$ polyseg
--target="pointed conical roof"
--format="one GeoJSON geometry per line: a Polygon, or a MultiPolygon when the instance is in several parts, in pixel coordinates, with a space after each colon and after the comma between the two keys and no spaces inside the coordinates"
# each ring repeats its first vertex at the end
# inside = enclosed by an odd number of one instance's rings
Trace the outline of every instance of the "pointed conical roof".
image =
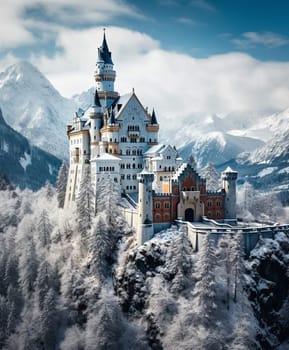
{"type": "Polygon", "coordinates": [[[101,46],[99,47],[98,52],[98,60],[108,64],[113,64],[111,57],[111,52],[109,50],[106,39],[105,32],[104,30],[104,32],[103,41],[101,46]]]}
{"type": "Polygon", "coordinates": [[[158,124],[157,121],[157,120],[154,109],[153,109],[152,113],[151,122],[152,125],[158,124]]]}
{"type": "Polygon", "coordinates": [[[98,94],[97,90],[96,88],[94,96],[94,100],[93,103],[94,101],[94,106],[99,107],[101,107],[101,105],[98,94]]]}

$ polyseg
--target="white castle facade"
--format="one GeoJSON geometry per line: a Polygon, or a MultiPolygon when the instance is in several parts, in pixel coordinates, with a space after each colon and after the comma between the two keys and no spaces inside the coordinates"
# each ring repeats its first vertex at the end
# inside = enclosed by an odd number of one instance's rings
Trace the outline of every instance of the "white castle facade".
{"type": "Polygon", "coordinates": [[[150,111],[144,108],[134,91],[121,97],[114,89],[116,74],[104,33],[102,45],[98,49],[98,56],[96,64],[95,78],[96,86],[93,104],[86,112],[80,115],[75,113],[72,124],[67,126],[67,134],[70,146],[70,159],[68,179],[65,202],[65,207],[69,207],[70,203],[76,200],[84,176],[86,167],[90,166],[91,186],[96,194],[98,182],[109,176],[116,185],[122,195],[127,197],[136,204],[134,210],[138,218],[136,226],[140,244],[151,237],[156,229],[163,227],[178,219],[193,221],[200,221],[204,215],[212,219],[222,220],[227,219],[236,220],[236,185],[237,173],[228,168],[222,175],[223,183],[223,188],[216,192],[206,192],[206,180],[201,178],[190,163],[183,163],[176,149],[168,145],[163,145],[158,143],[159,124],[154,110],[150,111]]]}

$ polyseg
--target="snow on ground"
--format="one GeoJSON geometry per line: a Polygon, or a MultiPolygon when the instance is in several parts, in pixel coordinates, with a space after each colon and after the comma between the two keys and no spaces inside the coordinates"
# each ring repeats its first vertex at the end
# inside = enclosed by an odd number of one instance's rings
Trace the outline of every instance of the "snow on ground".
{"type": "Polygon", "coordinates": [[[24,155],[24,157],[21,157],[19,160],[20,165],[23,167],[24,171],[26,171],[27,166],[30,165],[31,165],[31,155],[29,155],[29,154],[25,152],[24,155]]]}
{"type": "Polygon", "coordinates": [[[275,167],[268,167],[264,169],[257,174],[257,177],[263,177],[270,174],[279,168],[275,167]]]}
{"type": "Polygon", "coordinates": [[[180,231],[178,227],[174,225],[171,226],[171,227],[165,230],[159,231],[161,232],[156,233],[152,239],[152,241],[155,240],[164,240],[164,241],[173,239],[174,237],[178,235],[180,231]]]}

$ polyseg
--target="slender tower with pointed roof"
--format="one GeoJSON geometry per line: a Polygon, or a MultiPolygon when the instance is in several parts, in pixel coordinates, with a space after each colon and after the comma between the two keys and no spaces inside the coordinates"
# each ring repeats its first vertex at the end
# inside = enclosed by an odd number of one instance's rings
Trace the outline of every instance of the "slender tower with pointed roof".
{"type": "Polygon", "coordinates": [[[105,32],[104,28],[103,40],[102,45],[98,49],[98,58],[97,58],[95,74],[96,87],[100,101],[101,105],[104,107],[109,107],[115,100],[119,95],[114,89],[114,84],[116,76],[116,72],[113,68],[113,63],[106,39],[105,32]]]}

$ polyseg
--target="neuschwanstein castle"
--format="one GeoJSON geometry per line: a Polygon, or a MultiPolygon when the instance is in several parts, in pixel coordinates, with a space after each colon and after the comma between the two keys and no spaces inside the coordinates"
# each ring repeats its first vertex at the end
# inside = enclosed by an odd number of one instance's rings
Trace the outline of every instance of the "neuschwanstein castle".
{"type": "Polygon", "coordinates": [[[227,220],[232,221],[236,220],[236,185],[237,173],[228,168],[222,173],[223,188],[215,192],[206,191],[206,180],[201,178],[190,162],[185,164],[174,147],[158,143],[159,124],[154,110],[150,111],[143,107],[134,90],[126,95],[120,96],[114,89],[116,74],[104,32],[102,45],[98,49],[98,55],[96,64],[95,77],[96,86],[93,105],[82,115],[75,113],[72,124],[67,126],[67,134],[70,145],[70,164],[65,203],[66,208],[76,199],[79,190],[85,167],[90,167],[91,183],[95,194],[99,183],[108,176],[114,181],[122,195],[125,215],[127,219],[136,229],[139,245],[151,238],[154,233],[168,226],[177,219],[187,221],[201,221],[204,216],[210,219],[221,221],[227,220]]]}

